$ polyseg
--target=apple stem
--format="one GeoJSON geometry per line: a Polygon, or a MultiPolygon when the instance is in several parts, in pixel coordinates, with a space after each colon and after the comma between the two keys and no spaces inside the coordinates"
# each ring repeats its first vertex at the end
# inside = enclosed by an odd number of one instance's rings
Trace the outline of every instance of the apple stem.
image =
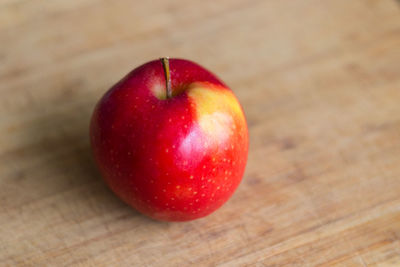
{"type": "Polygon", "coordinates": [[[162,57],[160,59],[162,63],[164,71],[166,83],[166,97],[167,99],[172,98],[171,81],[170,69],[169,62],[169,57],[162,57]]]}

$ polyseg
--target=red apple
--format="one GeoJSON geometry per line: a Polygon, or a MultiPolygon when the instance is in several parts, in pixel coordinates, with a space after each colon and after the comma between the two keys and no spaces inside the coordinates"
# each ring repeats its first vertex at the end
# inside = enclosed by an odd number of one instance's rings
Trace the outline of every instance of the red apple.
{"type": "Polygon", "coordinates": [[[121,199],[142,213],[159,220],[172,221],[182,221],[191,220],[205,216],[213,212],[229,199],[241,181],[247,160],[248,148],[248,132],[245,118],[241,106],[231,90],[213,74],[195,63],[187,60],[163,58],[149,62],[135,69],[110,89],[102,98],[97,105],[92,116],[90,130],[91,142],[95,160],[107,184],[121,199]]]}

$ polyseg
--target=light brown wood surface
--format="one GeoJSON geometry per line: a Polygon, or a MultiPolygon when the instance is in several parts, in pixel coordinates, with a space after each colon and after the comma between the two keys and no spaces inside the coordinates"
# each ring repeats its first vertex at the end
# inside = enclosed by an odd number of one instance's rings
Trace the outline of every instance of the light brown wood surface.
{"type": "Polygon", "coordinates": [[[400,2],[393,0],[268,0],[136,1],[76,0],[72,1],[2,0],[0,4],[0,266],[400,266],[400,2]],[[153,221],[139,214],[116,198],[103,183],[92,162],[88,138],[88,122],[95,103],[108,88],[134,67],[147,61],[165,55],[190,59],[202,64],[217,74],[234,90],[242,104],[248,119],[251,142],[248,164],[243,182],[229,202],[209,217],[188,223],[165,223],[153,221]]]}

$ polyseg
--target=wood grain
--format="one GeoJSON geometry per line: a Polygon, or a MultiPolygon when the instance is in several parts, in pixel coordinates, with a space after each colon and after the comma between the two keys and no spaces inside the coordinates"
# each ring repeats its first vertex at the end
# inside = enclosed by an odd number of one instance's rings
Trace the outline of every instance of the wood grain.
{"type": "Polygon", "coordinates": [[[0,7],[0,266],[400,266],[400,3],[394,0],[301,0],[143,1],[78,0],[74,1],[2,0],[0,7]],[[230,85],[243,105],[248,119],[251,141],[249,160],[244,180],[235,195],[223,208],[206,218],[186,223],[162,223],[147,219],[118,200],[103,184],[91,158],[88,139],[88,122],[95,103],[106,90],[130,70],[143,62],[166,55],[191,59],[211,69],[230,85]]]}

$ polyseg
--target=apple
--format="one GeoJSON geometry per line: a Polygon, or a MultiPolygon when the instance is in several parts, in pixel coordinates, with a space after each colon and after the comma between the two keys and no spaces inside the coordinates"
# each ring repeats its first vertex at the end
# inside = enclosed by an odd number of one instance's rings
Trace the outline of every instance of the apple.
{"type": "Polygon", "coordinates": [[[91,143],[95,161],[105,181],[114,193],[138,211],[155,219],[167,221],[188,221],[205,216],[216,210],[229,199],[238,186],[243,176],[248,154],[248,129],[242,108],[231,90],[219,79],[209,71],[195,63],[187,60],[162,58],[142,65],[132,71],[108,91],[101,99],[96,106],[91,119],[90,131],[91,143]]]}

